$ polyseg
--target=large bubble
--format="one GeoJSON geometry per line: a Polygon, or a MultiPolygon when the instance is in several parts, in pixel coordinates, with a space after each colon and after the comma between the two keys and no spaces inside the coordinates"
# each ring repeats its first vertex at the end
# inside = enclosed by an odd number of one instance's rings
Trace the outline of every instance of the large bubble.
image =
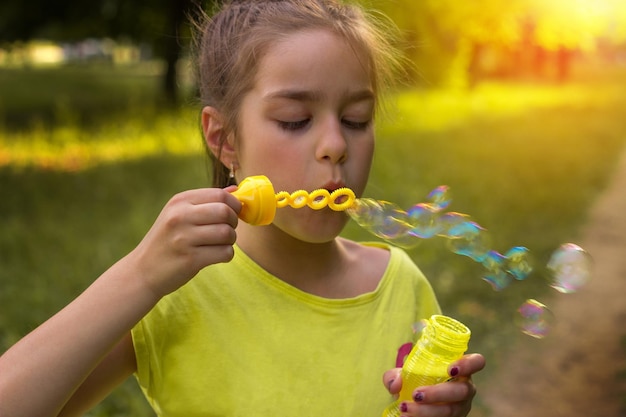
{"type": "Polygon", "coordinates": [[[562,293],[572,293],[577,291],[589,281],[591,277],[592,259],[588,252],[573,243],[567,243],[558,248],[552,255],[547,266],[550,278],[550,286],[558,291],[562,293]]]}

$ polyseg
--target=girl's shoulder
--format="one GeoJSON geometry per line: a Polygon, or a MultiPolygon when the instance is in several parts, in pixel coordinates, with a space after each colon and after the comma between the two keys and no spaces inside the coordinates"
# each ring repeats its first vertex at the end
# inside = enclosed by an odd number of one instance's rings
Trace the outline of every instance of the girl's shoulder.
{"type": "Polygon", "coordinates": [[[358,292],[362,293],[374,291],[379,285],[387,270],[391,259],[391,248],[385,245],[381,245],[372,243],[360,243],[345,239],[341,239],[341,244],[347,259],[347,276],[350,282],[354,283],[358,288],[358,292]]]}

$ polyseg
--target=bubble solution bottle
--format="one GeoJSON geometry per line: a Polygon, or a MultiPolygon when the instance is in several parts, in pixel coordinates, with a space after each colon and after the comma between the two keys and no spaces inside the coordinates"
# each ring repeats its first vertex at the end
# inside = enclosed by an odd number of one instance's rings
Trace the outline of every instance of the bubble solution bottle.
{"type": "Polygon", "coordinates": [[[456,320],[442,315],[434,315],[426,321],[426,325],[422,332],[420,337],[408,356],[401,370],[402,388],[398,399],[384,410],[382,417],[396,417],[401,415],[399,407],[402,401],[413,401],[412,394],[415,389],[421,386],[431,385],[443,382],[449,379],[447,368],[453,362],[461,358],[467,349],[471,333],[468,327],[456,320]]]}

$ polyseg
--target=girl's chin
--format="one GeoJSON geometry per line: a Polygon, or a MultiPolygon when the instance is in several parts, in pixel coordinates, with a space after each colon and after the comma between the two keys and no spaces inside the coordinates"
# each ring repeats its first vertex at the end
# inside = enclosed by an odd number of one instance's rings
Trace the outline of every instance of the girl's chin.
{"type": "Polygon", "coordinates": [[[278,219],[274,224],[284,232],[299,240],[311,243],[326,243],[331,241],[339,235],[347,223],[348,219],[343,213],[332,212],[331,215],[314,215],[301,218],[282,219],[278,219]]]}

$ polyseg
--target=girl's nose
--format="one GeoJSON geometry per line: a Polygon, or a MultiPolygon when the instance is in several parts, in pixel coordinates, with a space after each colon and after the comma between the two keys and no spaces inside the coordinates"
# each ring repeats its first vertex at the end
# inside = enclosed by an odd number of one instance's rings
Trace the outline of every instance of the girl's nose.
{"type": "Polygon", "coordinates": [[[320,160],[327,160],[335,164],[344,162],[347,157],[347,142],[341,127],[341,122],[337,120],[333,120],[332,122],[327,123],[326,128],[322,130],[316,152],[316,157],[320,160]]]}

